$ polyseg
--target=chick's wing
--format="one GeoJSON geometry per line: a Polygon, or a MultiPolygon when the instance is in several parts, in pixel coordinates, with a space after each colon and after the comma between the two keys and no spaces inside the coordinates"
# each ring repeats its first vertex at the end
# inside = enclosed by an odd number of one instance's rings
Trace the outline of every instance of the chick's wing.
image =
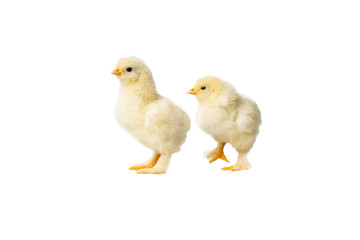
{"type": "Polygon", "coordinates": [[[247,101],[242,103],[238,109],[237,113],[237,117],[236,121],[238,126],[242,131],[251,133],[255,131],[256,132],[258,127],[261,122],[261,117],[260,112],[255,102],[251,101],[247,101]]]}
{"type": "Polygon", "coordinates": [[[149,104],[148,109],[145,116],[144,127],[145,131],[149,133],[156,134],[170,134],[174,132],[179,124],[179,120],[177,116],[177,108],[172,103],[172,102],[164,98],[149,104]]]}

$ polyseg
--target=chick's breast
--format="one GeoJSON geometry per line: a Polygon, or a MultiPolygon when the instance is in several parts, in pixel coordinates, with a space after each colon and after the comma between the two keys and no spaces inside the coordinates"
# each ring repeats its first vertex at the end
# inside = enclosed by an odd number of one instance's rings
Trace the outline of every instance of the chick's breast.
{"type": "Polygon", "coordinates": [[[118,124],[124,128],[137,138],[140,138],[143,131],[144,120],[145,110],[145,104],[141,103],[136,96],[121,89],[122,90],[119,95],[115,108],[115,114],[118,124]]]}

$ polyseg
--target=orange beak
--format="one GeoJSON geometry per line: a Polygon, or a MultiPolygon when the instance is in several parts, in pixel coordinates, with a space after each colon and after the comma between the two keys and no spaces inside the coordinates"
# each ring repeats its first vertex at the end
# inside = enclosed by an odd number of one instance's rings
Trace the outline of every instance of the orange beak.
{"type": "Polygon", "coordinates": [[[188,94],[197,95],[197,93],[194,89],[193,87],[192,89],[191,89],[187,92],[188,94]]]}
{"type": "Polygon", "coordinates": [[[111,73],[117,76],[121,76],[122,74],[117,67],[116,69],[114,69],[111,73]]]}

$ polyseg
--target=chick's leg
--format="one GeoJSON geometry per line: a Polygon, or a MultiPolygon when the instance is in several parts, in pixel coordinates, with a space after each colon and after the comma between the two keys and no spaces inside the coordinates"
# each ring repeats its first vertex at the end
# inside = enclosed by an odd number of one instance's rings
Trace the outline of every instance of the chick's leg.
{"type": "Polygon", "coordinates": [[[155,166],[158,161],[158,159],[159,159],[161,155],[157,153],[154,153],[154,154],[151,159],[143,163],[137,164],[129,168],[131,170],[137,170],[145,168],[151,168],[155,166]]]}
{"type": "Polygon", "coordinates": [[[223,143],[219,142],[217,147],[213,150],[206,156],[209,160],[209,163],[211,163],[215,161],[220,158],[221,159],[227,162],[229,162],[229,161],[224,154],[223,150],[226,143],[223,143]]]}
{"type": "Polygon", "coordinates": [[[161,174],[165,173],[168,165],[169,159],[170,161],[171,154],[161,154],[161,155],[155,166],[153,168],[149,168],[141,169],[135,173],[142,174],[161,174]]]}
{"type": "Polygon", "coordinates": [[[239,153],[238,159],[236,164],[232,166],[222,168],[222,170],[229,170],[233,171],[244,170],[248,170],[248,169],[250,166],[249,162],[248,162],[246,157],[247,155],[247,153],[240,151],[238,151],[239,153]]]}

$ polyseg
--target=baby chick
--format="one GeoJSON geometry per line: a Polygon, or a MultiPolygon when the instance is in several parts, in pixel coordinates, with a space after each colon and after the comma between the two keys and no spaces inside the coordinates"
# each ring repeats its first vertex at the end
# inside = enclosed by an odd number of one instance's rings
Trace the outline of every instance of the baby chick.
{"type": "Polygon", "coordinates": [[[210,159],[210,163],[220,158],[229,162],[223,153],[223,149],[226,143],[230,143],[237,151],[239,155],[236,164],[232,166],[221,168],[224,170],[229,170],[233,171],[240,170],[246,170],[250,167],[246,157],[252,147],[256,139],[261,121],[261,115],[257,105],[254,101],[239,94],[232,85],[216,77],[210,76],[198,80],[194,88],[187,92],[196,96],[200,104],[197,111],[197,122],[200,128],[212,136],[219,145],[206,156],[210,159]]]}
{"type": "Polygon", "coordinates": [[[147,174],[158,174],[165,173],[167,168],[168,163],[172,154],[180,150],[180,146],[185,142],[187,132],[190,128],[190,119],[183,110],[168,99],[163,97],[157,92],[151,71],[145,63],[139,59],[134,57],[124,58],[119,60],[116,67],[112,72],[119,79],[121,86],[116,106],[115,112],[118,123],[129,132],[143,144],[152,149],[154,153],[151,159],[143,163],[135,165],[129,168],[131,170],[140,170],[136,173],[147,174]]]}

